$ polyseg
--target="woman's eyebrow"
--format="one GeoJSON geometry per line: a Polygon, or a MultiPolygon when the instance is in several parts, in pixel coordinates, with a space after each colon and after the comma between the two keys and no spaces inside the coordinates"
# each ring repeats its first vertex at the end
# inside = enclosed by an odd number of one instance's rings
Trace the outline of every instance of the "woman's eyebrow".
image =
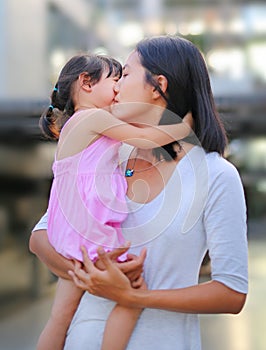
{"type": "Polygon", "coordinates": [[[125,64],[122,69],[122,70],[126,70],[124,69],[129,68],[129,65],[127,64],[125,64]]]}

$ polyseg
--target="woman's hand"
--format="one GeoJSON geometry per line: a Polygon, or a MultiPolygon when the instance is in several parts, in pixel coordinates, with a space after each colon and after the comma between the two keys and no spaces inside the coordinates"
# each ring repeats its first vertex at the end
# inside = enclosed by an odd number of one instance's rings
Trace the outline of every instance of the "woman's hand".
{"type": "MultiPolygon", "coordinates": [[[[114,249],[111,251],[106,253],[110,260],[114,263],[118,263],[118,258],[122,255],[126,253],[130,247],[130,243],[128,241],[125,245],[114,249]]],[[[98,258],[94,263],[95,266],[100,270],[105,270],[105,266],[101,260],[101,259],[98,258]]]]}
{"type": "MultiPolygon", "coordinates": [[[[123,247],[117,248],[110,252],[106,253],[106,254],[113,263],[116,263],[117,267],[126,275],[131,282],[134,287],[138,286],[141,280],[141,276],[143,272],[144,263],[146,256],[146,248],[142,249],[139,256],[129,253],[127,256],[127,261],[123,262],[118,262],[117,260],[120,256],[128,251],[130,244],[128,243],[123,247]]],[[[101,259],[98,259],[95,263],[95,265],[98,269],[102,270],[106,269],[101,259]]]]}
{"type": "Polygon", "coordinates": [[[88,257],[86,250],[83,246],[82,248],[83,260],[83,269],[79,262],[75,262],[75,266],[74,271],[69,271],[69,275],[73,278],[74,283],[80,288],[87,291],[91,294],[110,299],[123,304],[126,302],[127,296],[133,288],[132,288],[129,280],[125,274],[118,268],[117,264],[113,263],[103,249],[99,247],[98,252],[99,258],[105,266],[105,270],[102,271],[96,268],[92,262],[88,257]]]}

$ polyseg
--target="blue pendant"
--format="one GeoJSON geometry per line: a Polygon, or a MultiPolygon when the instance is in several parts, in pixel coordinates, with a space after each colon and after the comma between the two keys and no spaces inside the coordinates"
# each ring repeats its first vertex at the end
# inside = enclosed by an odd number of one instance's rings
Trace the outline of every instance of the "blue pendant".
{"type": "Polygon", "coordinates": [[[125,177],[132,177],[134,173],[134,170],[132,169],[126,169],[125,173],[125,177]]]}

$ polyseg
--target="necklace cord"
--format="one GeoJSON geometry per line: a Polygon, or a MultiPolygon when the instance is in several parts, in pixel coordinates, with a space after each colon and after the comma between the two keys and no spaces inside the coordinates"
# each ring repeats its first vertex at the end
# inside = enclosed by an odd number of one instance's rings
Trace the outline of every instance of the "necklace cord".
{"type": "MultiPolygon", "coordinates": [[[[125,177],[131,177],[135,174],[133,173],[138,173],[146,171],[154,167],[158,164],[166,160],[164,158],[157,161],[157,162],[146,168],[138,170],[134,169],[136,162],[138,153],[136,150],[136,154],[131,168],[126,168],[125,173],[125,177]]],[[[179,143],[179,148],[177,152],[177,154],[181,153],[181,152],[183,148],[181,143],[179,143]]]]}

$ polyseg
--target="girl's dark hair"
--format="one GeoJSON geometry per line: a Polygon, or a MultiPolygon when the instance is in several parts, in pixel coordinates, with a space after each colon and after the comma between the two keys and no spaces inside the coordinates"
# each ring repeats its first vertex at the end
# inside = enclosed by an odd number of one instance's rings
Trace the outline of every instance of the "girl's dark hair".
{"type": "MultiPolygon", "coordinates": [[[[186,138],[187,141],[200,144],[207,152],[217,151],[219,154],[223,155],[227,143],[227,139],[224,127],[220,119],[216,109],[211,88],[209,76],[204,59],[197,47],[189,41],[179,37],[164,36],[145,39],[137,44],[136,49],[142,65],[146,70],[145,78],[147,82],[155,87],[165,99],[167,103],[167,108],[163,114],[159,124],[168,124],[179,123],[190,110],[194,120],[194,128],[195,136],[190,138],[186,138]],[[164,75],[169,83],[165,94],[161,90],[154,76],[156,75],[164,75]]],[[[175,159],[177,155],[173,147],[177,142],[172,143],[154,150],[155,155],[159,160],[162,156],[167,160],[175,159]]]]}
{"type": "Polygon", "coordinates": [[[72,88],[73,84],[78,78],[81,73],[87,73],[89,81],[92,85],[97,83],[101,78],[104,71],[108,71],[107,77],[114,76],[118,76],[120,79],[122,72],[122,68],[120,63],[113,58],[107,56],[101,55],[84,54],[72,57],[65,65],[61,71],[57,82],[50,97],[51,99],[51,105],[42,113],[40,120],[40,126],[45,136],[52,139],[58,139],[61,130],[66,121],[74,114],[73,93],[72,88]]]}

